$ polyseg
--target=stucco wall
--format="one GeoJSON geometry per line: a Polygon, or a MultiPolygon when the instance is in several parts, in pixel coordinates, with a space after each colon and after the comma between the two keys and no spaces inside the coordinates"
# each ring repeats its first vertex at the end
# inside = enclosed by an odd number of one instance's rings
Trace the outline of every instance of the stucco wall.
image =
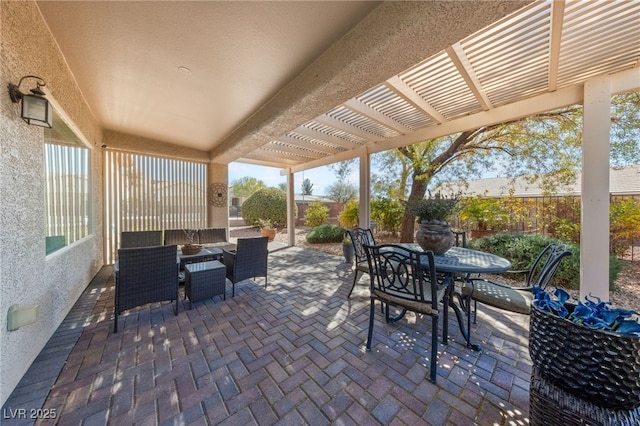
{"type": "Polygon", "coordinates": [[[14,2],[0,1],[0,86],[2,90],[0,97],[0,230],[0,350],[0,406],[4,403],[54,331],[62,321],[81,293],[102,265],[102,211],[101,130],[86,105],[34,2],[14,2]],[[12,104],[6,93],[7,83],[16,83],[23,75],[37,75],[46,81],[49,95],[62,109],[91,145],[92,220],[93,226],[92,235],[68,246],[47,257],[45,252],[44,167],[43,152],[44,136],[42,128],[27,125],[20,117],[19,104],[12,104]],[[12,304],[36,304],[40,306],[38,322],[11,332],[7,332],[7,311],[12,304]]]}

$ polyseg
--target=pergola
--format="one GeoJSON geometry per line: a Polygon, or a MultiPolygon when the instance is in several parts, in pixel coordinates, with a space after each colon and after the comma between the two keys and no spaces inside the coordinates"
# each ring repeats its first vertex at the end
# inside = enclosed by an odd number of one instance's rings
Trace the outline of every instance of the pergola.
{"type": "MultiPolygon", "coordinates": [[[[224,137],[198,146],[191,131],[185,131],[182,139],[169,131],[171,144],[191,148],[208,148],[210,163],[217,166],[210,179],[226,181],[226,164],[237,161],[282,168],[289,178],[289,205],[293,208],[293,173],[351,158],[360,158],[361,225],[369,225],[369,154],[574,104],[584,104],[582,208],[582,261],[581,294],[594,293],[608,299],[608,246],[599,242],[608,240],[609,107],[611,95],[640,88],[640,1],[561,1],[541,0],[532,2],[395,2],[363,6],[352,15],[354,21],[369,14],[337,41],[224,137]]],[[[85,45],[68,32],[71,27],[92,28],[91,21],[132,22],[122,14],[145,11],[116,5],[94,11],[93,4],[81,6],[41,3],[42,11],[72,68],[78,63],[77,81],[84,92],[98,78],[99,87],[107,89],[120,80],[100,76],[99,72],[79,63],[85,45]]],[[[99,114],[115,132],[151,137],[148,127],[155,122],[135,124],[135,107],[146,107],[135,93],[121,95],[138,103],[125,109],[134,116],[119,120],[113,114],[123,109],[121,104],[99,114]]],[[[112,68],[127,65],[111,55],[113,47],[107,39],[94,46],[105,51],[112,68]]],[[[140,47],[157,52],[157,48],[144,43],[152,29],[140,23],[140,47]]],[[[172,11],[157,3],[153,9],[158,16],[172,11]]],[[[189,18],[203,11],[191,5],[186,11],[189,18]]],[[[220,222],[220,211],[209,215],[209,222],[220,222]]],[[[97,112],[107,108],[105,101],[95,101],[97,112]]],[[[197,95],[192,95],[199,108],[208,108],[197,95]]],[[[183,84],[168,81],[162,72],[160,84],[183,84]]],[[[208,31],[186,40],[207,38],[208,31]]],[[[141,141],[133,149],[149,151],[141,141]]],[[[289,230],[294,228],[294,217],[290,213],[289,230]]],[[[183,125],[176,116],[169,124],[183,125]]],[[[181,31],[170,36],[190,37],[181,31]]],[[[220,8],[219,13],[230,13],[228,8],[220,8]]],[[[95,35],[84,44],[97,42],[95,35]]],[[[117,136],[108,141],[117,146],[117,136]]],[[[290,243],[294,244],[294,234],[290,231],[290,243]]]]}

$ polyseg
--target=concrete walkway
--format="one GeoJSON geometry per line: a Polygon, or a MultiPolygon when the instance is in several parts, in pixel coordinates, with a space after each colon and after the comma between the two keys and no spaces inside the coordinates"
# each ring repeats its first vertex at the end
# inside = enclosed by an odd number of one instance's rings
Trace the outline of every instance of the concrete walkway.
{"type": "Polygon", "coordinates": [[[350,300],[346,298],[354,273],[339,256],[291,247],[269,253],[269,286],[265,289],[263,279],[236,284],[236,297],[217,297],[194,303],[192,311],[181,299],[179,315],[174,316],[171,303],[153,304],[131,310],[120,317],[119,333],[113,334],[113,275],[110,267],[105,267],[88,288],[3,408],[2,425],[33,424],[34,419],[7,418],[21,409],[43,408],[39,413],[56,419],[36,419],[35,424],[85,425],[120,424],[180,425],[297,424],[491,425],[528,424],[530,362],[527,344],[529,317],[480,307],[478,324],[473,330],[474,339],[483,345],[482,353],[466,349],[453,314],[449,326],[450,342],[439,346],[438,384],[429,383],[430,319],[409,314],[396,324],[385,324],[378,308],[371,353],[364,350],[369,316],[368,277],[361,278],[350,300]]]}

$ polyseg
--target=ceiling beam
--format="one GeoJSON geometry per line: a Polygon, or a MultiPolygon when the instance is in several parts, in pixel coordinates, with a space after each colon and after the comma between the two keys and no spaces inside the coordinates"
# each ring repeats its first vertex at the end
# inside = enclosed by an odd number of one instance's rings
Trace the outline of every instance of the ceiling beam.
{"type": "Polygon", "coordinates": [[[295,133],[315,139],[333,147],[339,150],[350,149],[360,146],[360,144],[347,139],[342,138],[326,133],[321,132],[315,129],[307,127],[307,124],[299,127],[292,131],[292,133],[295,133]]]}
{"type": "Polygon", "coordinates": [[[446,52],[454,64],[472,92],[484,110],[488,110],[493,107],[483,87],[463,49],[459,42],[457,42],[446,48],[446,52]]]}
{"type": "Polygon", "coordinates": [[[323,125],[328,126],[360,138],[370,141],[383,140],[384,136],[375,134],[364,130],[349,123],[347,123],[329,115],[325,114],[315,118],[313,121],[323,125]]]}
{"type": "Polygon", "coordinates": [[[406,133],[414,130],[385,115],[356,98],[352,98],[343,104],[344,106],[361,115],[399,133],[406,133]]]}
{"type": "Polygon", "coordinates": [[[433,120],[437,124],[445,122],[446,118],[433,107],[423,98],[401,79],[397,75],[384,82],[385,86],[414,106],[433,120]]]}
{"type": "Polygon", "coordinates": [[[550,31],[549,62],[548,91],[554,91],[557,89],[557,85],[559,61],[563,24],[565,3],[564,0],[554,0],[552,4],[552,14],[550,31]]]}

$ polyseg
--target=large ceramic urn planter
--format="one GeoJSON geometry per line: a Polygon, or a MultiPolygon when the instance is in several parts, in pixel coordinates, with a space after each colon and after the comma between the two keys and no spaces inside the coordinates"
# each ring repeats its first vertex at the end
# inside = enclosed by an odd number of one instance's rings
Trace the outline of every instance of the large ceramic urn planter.
{"type": "Polygon", "coordinates": [[[442,255],[454,245],[455,241],[455,236],[451,230],[450,225],[448,222],[436,220],[430,220],[426,221],[422,221],[418,230],[415,235],[416,243],[424,250],[430,250],[437,255],[442,255]]]}

